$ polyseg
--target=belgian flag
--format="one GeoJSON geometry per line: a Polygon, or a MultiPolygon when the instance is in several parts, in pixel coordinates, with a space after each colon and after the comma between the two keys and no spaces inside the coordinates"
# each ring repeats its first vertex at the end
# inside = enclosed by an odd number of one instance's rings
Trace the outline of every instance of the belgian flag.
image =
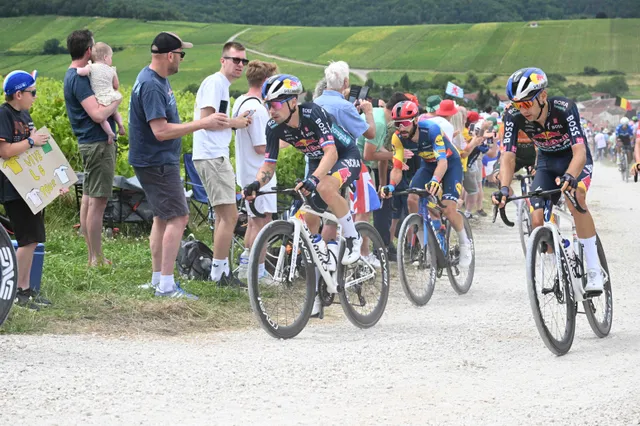
{"type": "Polygon", "coordinates": [[[619,106],[623,109],[628,111],[632,110],[632,106],[630,102],[625,98],[621,97],[616,97],[615,105],[618,106],[619,106]]]}

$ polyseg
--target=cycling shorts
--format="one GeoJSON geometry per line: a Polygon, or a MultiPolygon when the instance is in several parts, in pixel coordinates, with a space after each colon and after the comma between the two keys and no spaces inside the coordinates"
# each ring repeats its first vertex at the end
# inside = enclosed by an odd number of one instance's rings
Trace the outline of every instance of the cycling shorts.
{"type": "MultiPolygon", "coordinates": [[[[354,144],[352,149],[351,149],[342,155],[342,157],[338,159],[333,167],[327,174],[339,180],[341,188],[348,186],[356,180],[358,180],[362,169],[361,162],[360,152],[354,144]]],[[[323,211],[328,206],[315,191],[310,200],[316,210],[323,211]]],[[[308,164],[308,170],[306,176],[307,178],[314,173],[320,163],[321,160],[310,160],[308,164]]]]}
{"type": "MultiPolygon", "coordinates": [[[[449,157],[447,170],[441,182],[443,193],[442,199],[445,200],[457,201],[460,196],[462,189],[463,174],[461,162],[459,157],[449,157]]],[[[416,173],[411,181],[410,186],[412,188],[424,189],[426,185],[432,178],[435,170],[437,166],[437,162],[423,162],[421,166],[416,173]]]]}
{"type": "MultiPolygon", "coordinates": [[[[542,152],[538,152],[538,161],[534,178],[531,185],[534,190],[541,190],[545,191],[559,188],[555,181],[559,177],[561,178],[566,172],[573,157],[572,152],[569,150],[568,155],[556,156],[547,155],[542,152]]],[[[593,169],[593,162],[590,151],[587,149],[587,157],[585,165],[581,173],[577,178],[578,182],[578,188],[586,192],[589,188],[593,169]]],[[[544,209],[544,199],[537,197],[532,197],[531,200],[534,209],[544,209]]],[[[553,197],[552,201],[555,205],[561,197],[559,193],[553,197]]]]}

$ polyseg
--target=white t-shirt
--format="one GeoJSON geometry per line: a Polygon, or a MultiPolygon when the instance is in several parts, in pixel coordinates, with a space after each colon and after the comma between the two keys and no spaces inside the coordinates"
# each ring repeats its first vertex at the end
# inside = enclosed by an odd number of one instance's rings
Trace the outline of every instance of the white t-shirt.
{"type": "MultiPolygon", "coordinates": [[[[243,115],[246,111],[255,110],[255,112],[252,116],[252,123],[246,128],[236,130],[235,141],[236,178],[239,186],[243,187],[255,181],[258,171],[264,163],[264,155],[257,154],[254,148],[256,146],[266,146],[266,140],[265,131],[267,123],[270,119],[269,114],[260,100],[254,97],[243,95],[236,99],[232,113],[232,117],[238,117],[243,115]]],[[[275,173],[274,176],[268,184],[263,187],[270,189],[277,184],[275,173]]]]}
{"type": "MultiPolygon", "coordinates": [[[[213,159],[221,157],[225,157],[229,158],[229,147],[232,137],[232,129],[227,129],[214,131],[208,130],[199,130],[193,133],[193,160],[213,159]]],[[[227,101],[227,114],[230,110],[229,103],[229,88],[231,83],[221,72],[218,72],[205,78],[198,90],[194,110],[194,120],[200,119],[200,110],[207,107],[213,107],[217,113],[219,110],[221,101],[227,101]]]]}
{"type": "Polygon", "coordinates": [[[453,125],[449,121],[442,117],[438,116],[428,117],[427,119],[437,124],[445,134],[451,143],[455,142],[453,138],[454,129],[453,125]]]}
{"type": "Polygon", "coordinates": [[[606,148],[607,140],[606,136],[602,133],[597,133],[595,137],[596,146],[598,149],[605,148],[606,148]]]}

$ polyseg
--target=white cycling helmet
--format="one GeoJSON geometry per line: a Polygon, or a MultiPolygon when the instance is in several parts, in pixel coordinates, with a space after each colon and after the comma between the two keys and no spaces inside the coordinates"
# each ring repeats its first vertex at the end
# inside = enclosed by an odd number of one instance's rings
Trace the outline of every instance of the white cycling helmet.
{"type": "Polygon", "coordinates": [[[302,84],[298,78],[292,75],[284,74],[279,74],[268,78],[263,84],[261,93],[263,100],[268,101],[289,96],[295,96],[299,95],[303,92],[303,88],[302,84]]]}
{"type": "Polygon", "coordinates": [[[540,69],[531,67],[532,68],[523,68],[513,73],[509,78],[506,87],[506,94],[511,101],[521,101],[525,99],[530,99],[546,88],[548,85],[546,74],[540,69]]]}
{"type": "Polygon", "coordinates": [[[620,124],[624,126],[628,125],[629,123],[629,119],[626,117],[622,117],[620,120],[620,124]]]}

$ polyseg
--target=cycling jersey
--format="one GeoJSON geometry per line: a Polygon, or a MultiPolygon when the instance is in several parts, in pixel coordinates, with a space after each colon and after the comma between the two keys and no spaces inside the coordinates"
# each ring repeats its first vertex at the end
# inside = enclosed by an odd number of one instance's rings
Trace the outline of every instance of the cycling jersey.
{"type": "Polygon", "coordinates": [[[303,103],[298,106],[299,124],[296,129],[285,124],[278,124],[272,119],[267,123],[266,132],[266,144],[265,162],[276,163],[279,151],[279,141],[283,140],[302,152],[311,160],[320,160],[324,154],[323,147],[335,144],[340,159],[354,148],[357,152],[357,147],[353,138],[348,132],[334,122],[333,118],[319,105],[312,103],[303,103]]]}
{"type": "Polygon", "coordinates": [[[552,97],[547,99],[548,107],[548,112],[544,127],[536,121],[528,121],[517,109],[512,106],[505,112],[503,120],[505,124],[504,136],[503,140],[506,151],[516,153],[519,146],[516,136],[521,130],[530,138],[541,153],[553,155],[567,155],[572,153],[571,148],[575,145],[585,144],[586,139],[581,126],[578,110],[574,102],[564,97],[552,97]]]}
{"type": "Polygon", "coordinates": [[[452,157],[457,159],[460,163],[460,157],[458,151],[444,134],[438,125],[428,120],[424,120],[417,123],[418,143],[408,139],[402,138],[397,133],[392,136],[392,143],[394,151],[393,164],[393,168],[401,168],[404,161],[404,149],[409,150],[427,162],[434,162],[452,157]]]}
{"type": "Polygon", "coordinates": [[[633,129],[630,125],[624,126],[620,123],[616,128],[615,135],[620,139],[624,145],[628,145],[630,144],[633,137],[634,136],[633,129]]]}
{"type": "MultiPolygon", "coordinates": [[[[536,149],[533,140],[523,131],[519,129],[516,142],[517,146],[516,157],[516,163],[523,165],[520,167],[529,166],[534,166],[536,159],[536,149]]],[[[504,126],[501,126],[499,135],[499,139],[504,141],[504,126]]],[[[506,150],[504,143],[501,147],[501,152],[506,150]]],[[[516,171],[520,169],[517,167],[516,171]]]]}

